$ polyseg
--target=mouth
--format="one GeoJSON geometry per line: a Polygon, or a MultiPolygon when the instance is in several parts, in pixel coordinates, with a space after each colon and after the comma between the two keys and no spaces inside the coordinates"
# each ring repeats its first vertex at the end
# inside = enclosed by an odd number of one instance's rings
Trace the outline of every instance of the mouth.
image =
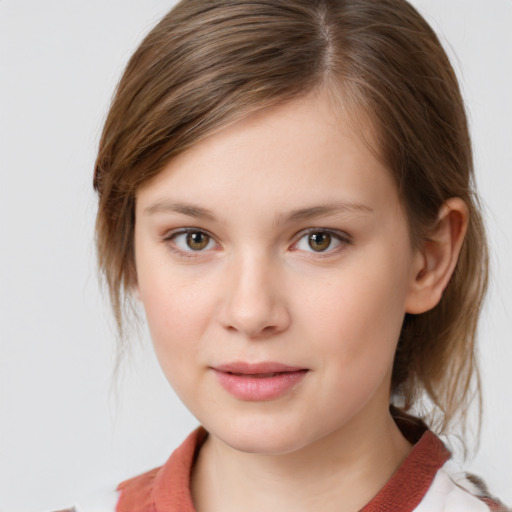
{"type": "Polygon", "coordinates": [[[269,378],[274,377],[283,373],[289,373],[287,372],[282,372],[264,373],[250,374],[234,372],[225,372],[233,375],[241,377],[247,377],[249,376],[253,378],[269,378]]]}
{"type": "Polygon", "coordinates": [[[235,398],[246,401],[267,401],[275,399],[287,394],[296,389],[310,369],[270,362],[257,363],[236,362],[227,364],[211,367],[222,387],[235,398]]]}

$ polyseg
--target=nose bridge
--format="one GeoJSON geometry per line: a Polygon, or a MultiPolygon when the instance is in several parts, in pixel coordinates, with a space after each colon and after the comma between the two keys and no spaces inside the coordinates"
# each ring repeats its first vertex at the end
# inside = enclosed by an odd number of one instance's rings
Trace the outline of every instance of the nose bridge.
{"type": "Polygon", "coordinates": [[[227,269],[229,284],[226,288],[226,295],[223,310],[222,320],[226,328],[240,332],[249,337],[259,337],[282,331],[286,328],[289,322],[289,316],[284,295],[279,289],[281,279],[279,262],[266,251],[248,248],[233,256],[227,269]]]}

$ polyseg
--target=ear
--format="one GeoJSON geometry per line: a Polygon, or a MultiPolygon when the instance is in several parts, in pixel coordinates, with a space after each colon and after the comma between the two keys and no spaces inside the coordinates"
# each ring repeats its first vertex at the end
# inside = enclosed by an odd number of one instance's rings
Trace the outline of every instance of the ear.
{"type": "Polygon", "coordinates": [[[414,314],[423,313],[433,308],[438,304],[455,268],[467,228],[468,222],[468,209],[462,198],[454,197],[445,201],[440,209],[437,222],[434,228],[418,249],[413,264],[413,272],[410,289],[406,301],[406,312],[414,314]]]}

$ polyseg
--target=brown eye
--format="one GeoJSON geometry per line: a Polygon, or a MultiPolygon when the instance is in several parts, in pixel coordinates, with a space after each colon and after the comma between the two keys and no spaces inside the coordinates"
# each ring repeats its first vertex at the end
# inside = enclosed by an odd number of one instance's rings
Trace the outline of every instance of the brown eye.
{"type": "Polygon", "coordinates": [[[321,229],[310,229],[302,234],[298,240],[292,245],[291,249],[305,252],[306,253],[317,253],[319,258],[330,255],[336,255],[345,247],[352,244],[351,239],[346,233],[337,230],[321,229]]]}
{"type": "Polygon", "coordinates": [[[210,237],[206,234],[202,232],[189,232],[186,236],[186,243],[189,248],[194,251],[199,251],[205,249],[208,245],[210,241],[210,237]]]}
{"type": "Polygon", "coordinates": [[[170,234],[163,239],[167,247],[173,252],[185,257],[199,256],[219,246],[213,236],[201,230],[193,228],[184,228],[183,230],[170,234]]]}
{"type": "Polygon", "coordinates": [[[313,232],[308,235],[308,244],[310,248],[317,252],[324,251],[330,247],[332,240],[331,234],[327,232],[313,232]]]}

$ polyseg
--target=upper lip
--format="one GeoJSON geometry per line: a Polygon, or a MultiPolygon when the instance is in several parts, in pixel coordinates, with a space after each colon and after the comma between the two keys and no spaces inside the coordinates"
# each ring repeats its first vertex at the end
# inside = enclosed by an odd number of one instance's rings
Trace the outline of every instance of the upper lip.
{"type": "Polygon", "coordinates": [[[237,361],[229,363],[213,366],[212,368],[217,371],[227,373],[242,374],[249,375],[292,372],[307,370],[305,368],[287,365],[276,362],[268,362],[252,363],[241,361],[237,361]]]}

